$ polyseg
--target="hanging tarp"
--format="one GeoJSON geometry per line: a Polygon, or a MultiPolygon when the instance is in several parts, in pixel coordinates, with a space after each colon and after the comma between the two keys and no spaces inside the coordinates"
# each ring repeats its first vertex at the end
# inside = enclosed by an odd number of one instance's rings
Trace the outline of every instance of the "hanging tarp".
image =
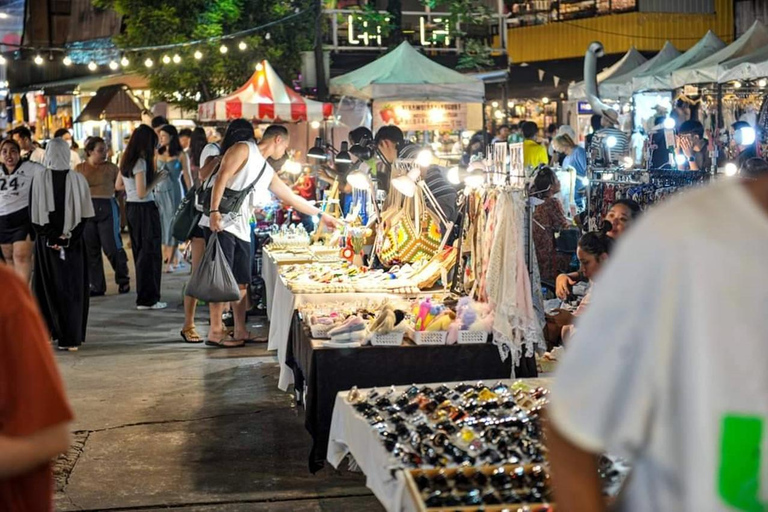
{"type": "Polygon", "coordinates": [[[708,31],[703,38],[687,51],[659,68],[641,73],[632,78],[632,90],[635,92],[646,90],[670,90],[674,88],[672,84],[672,73],[679,69],[690,66],[718,52],[726,46],[724,42],[711,31],[708,31]]]}
{"type": "Polygon", "coordinates": [[[437,63],[420,53],[407,42],[403,42],[395,49],[371,63],[359,69],[332,79],[330,83],[330,94],[342,96],[350,96],[367,100],[388,101],[422,101],[464,103],[480,103],[484,102],[485,88],[483,80],[465,75],[437,63]]]}
{"type": "MultiPolygon", "coordinates": [[[[647,60],[633,45],[623,58],[608,68],[597,74],[597,79],[598,85],[614,76],[618,77],[631,71],[644,64],[647,60]]],[[[586,100],[586,86],[584,80],[568,87],[568,96],[569,100],[586,100]]]]}
{"type": "Polygon", "coordinates": [[[258,64],[255,72],[243,86],[230,95],[200,104],[198,108],[198,117],[201,122],[224,121],[241,118],[257,122],[286,122],[319,121],[332,117],[333,111],[332,104],[307,99],[286,85],[268,62],[264,60],[258,64]]]}
{"type": "Polygon", "coordinates": [[[725,62],[745,56],[759,49],[768,45],[768,30],[760,21],[755,21],[748,31],[731,44],[706,58],[690,66],[679,69],[672,73],[672,85],[676,88],[689,84],[712,83],[718,81],[718,76],[721,70],[720,65],[725,62]]]}
{"type": "Polygon", "coordinates": [[[653,57],[633,70],[619,76],[613,76],[599,84],[599,92],[601,98],[615,99],[626,99],[631,97],[633,92],[632,87],[633,78],[645,73],[651,73],[665,65],[682,54],[675,48],[673,44],[667,41],[659,52],[653,57]]]}

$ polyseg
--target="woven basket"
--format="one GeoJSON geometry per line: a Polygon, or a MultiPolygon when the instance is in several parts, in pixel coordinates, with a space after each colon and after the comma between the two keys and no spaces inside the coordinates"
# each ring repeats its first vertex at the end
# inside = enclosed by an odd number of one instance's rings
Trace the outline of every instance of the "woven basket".
{"type": "Polygon", "coordinates": [[[311,326],[310,330],[313,338],[316,339],[330,339],[330,335],[328,333],[335,325],[316,324],[311,326]]]}
{"type": "Polygon", "coordinates": [[[414,334],[414,342],[418,345],[446,345],[447,331],[416,331],[414,334]]]}
{"type": "Polygon", "coordinates": [[[484,331],[459,331],[458,342],[460,344],[482,344],[487,342],[488,333],[484,331]]]}
{"type": "Polygon", "coordinates": [[[371,340],[371,345],[376,346],[398,346],[402,345],[404,334],[402,331],[393,331],[387,334],[375,333],[373,334],[371,340]]]}

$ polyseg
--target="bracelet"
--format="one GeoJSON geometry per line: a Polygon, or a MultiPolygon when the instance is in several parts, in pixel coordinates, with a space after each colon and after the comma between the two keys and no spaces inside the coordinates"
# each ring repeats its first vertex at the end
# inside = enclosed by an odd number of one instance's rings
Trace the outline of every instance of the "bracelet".
{"type": "Polygon", "coordinates": [[[214,210],[209,210],[209,213],[220,213],[218,209],[214,210]]]}

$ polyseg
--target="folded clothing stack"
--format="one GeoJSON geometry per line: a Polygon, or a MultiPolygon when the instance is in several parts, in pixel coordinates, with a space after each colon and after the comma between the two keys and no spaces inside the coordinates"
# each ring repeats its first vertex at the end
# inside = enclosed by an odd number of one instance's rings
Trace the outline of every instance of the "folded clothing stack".
{"type": "Polygon", "coordinates": [[[340,348],[347,347],[359,347],[366,338],[366,325],[363,319],[356,315],[352,315],[341,324],[329,331],[330,340],[323,343],[323,346],[328,347],[340,348]]]}

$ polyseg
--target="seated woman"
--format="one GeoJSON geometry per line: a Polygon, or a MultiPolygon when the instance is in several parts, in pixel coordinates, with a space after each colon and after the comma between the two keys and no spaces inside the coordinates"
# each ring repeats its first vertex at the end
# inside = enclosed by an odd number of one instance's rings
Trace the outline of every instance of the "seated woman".
{"type": "Polygon", "coordinates": [[[553,140],[553,147],[557,152],[565,155],[562,165],[563,169],[573,168],[577,176],[574,200],[580,211],[584,209],[585,203],[586,187],[582,179],[586,179],[587,175],[587,164],[586,151],[580,146],[576,144],[569,134],[564,133],[556,136],[553,140]]]}
{"type": "Polygon", "coordinates": [[[564,343],[573,334],[574,330],[573,323],[575,318],[583,314],[589,304],[592,284],[607,260],[613,245],[613,239],[604,234],[595,232],[591,232],[582,236],[578,243],[577,252],[577,257],[580,263],[579,273],[590,283],[590,289],[584,297],[574,313],[562,312],[567,318],[564,319],[566,324],[562,329],[562,339],[564,343]]]}
{"type": "Polygon", "coordinates": [[[94,209],[88,183],[84,176],[70,169],[70,148],[66,141],[60,138],[55,138],[48,142],[44,158],[45,169],[33,177],[29,206],[31,222],[36,233],[34,267],[32,288],[49,329],[51,337],[61,350],[77,350],[85,338],[89,306],[89,278],[87,268],[87,256],[82,235],[87,219],[94,217],[94,209]]]}
{"type": "Polygon", "coordinates": [[[531,195],[540,199],[544,202],[536,207],[533,216],[533,235],[536,254],[542,281],[553,283],[561,268],[567,267],[567,261],[559,262],[555,244],[555,233],[571,227],[572,223],[566,218],[562,204],[557,195],[560,191],[560,183],[554,171],[548,167],[543,167],[536,176],[532,186],[531,195]]]}
{"type": "MultiPolygon", "coordinates": [[[[625,199],[621,199],[616,201],[608,211],[604,220],[603,232],[614,241],[618,240],[637,218],[641,212],[639,204],[633,200],[625,199]]],[[[572,287],[577,283],[584,280],[584,277],[580,271],[567,274],[561,274],[557,276],[555,288],[557,297],[562,300],[566,300],[571,293],[572,287]]]]}

